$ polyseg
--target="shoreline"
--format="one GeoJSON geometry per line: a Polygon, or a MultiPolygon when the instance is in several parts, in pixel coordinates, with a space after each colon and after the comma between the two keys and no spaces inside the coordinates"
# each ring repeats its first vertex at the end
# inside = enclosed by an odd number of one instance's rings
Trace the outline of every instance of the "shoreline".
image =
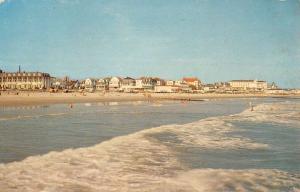
{"type": "Polygon", "coordinates": [[[22,92],[17,95],[15,93],[11,94],[5,93],[0,95],[0,106],[15,106],[32,105],[55,104],[63,104],[84,103],[88,102],[92,103],[99,102],[117,102],[140,101],[153,101],[172,100],[195,101],[202,101],[208,99],[223,99],[246,98],[299,98],[300,100],[300,95],[287,95],[253,94],[217,94],[213,93],[205,94],[199,94],[177,93],[152,93],[148,94],[138,93],[105,93],[107,94],[99,93],[87,93],[83,94],[77,93],[59,93],[37,92],[22,92]]]}

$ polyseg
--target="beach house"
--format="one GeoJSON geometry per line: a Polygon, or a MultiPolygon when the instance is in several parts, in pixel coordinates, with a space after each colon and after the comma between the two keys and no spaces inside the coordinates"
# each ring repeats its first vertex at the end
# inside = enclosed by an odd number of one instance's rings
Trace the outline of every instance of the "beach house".
{"type": "Polygon", "coordinates": [[[194,77],[185,77],[181,80],[188,85],[194,90],[199,90],[201,87],[201,82],[198,78],[194,77]]]}
{"type": "Polygon", "coordinates": [[[121,90],[125,92],[134,92],[136,89],[136,81],[135,79],[130,77],[127,77],[123,79],[122,82],[121,86],[121,90]]]}
{"type": "Polygon", "coordinates": [[[109,83],[111,78],[107,77],[108,78],[101,78],[96,81],[96,90],[99,91],[104,91],[109,90],[109,83]]]}
{"type": "Polygon", "coordinates": [[[87,80],[86,78],[84,85],[85,89],[90,91],[94,91],[96,87],[96,80],[92,78],[88,78],[87,80]]]}
{"type": "Polygon", "coordinates": [[[152,90],[153,92],[154,88],[155,84],[156,86],[156,79],[151,77],[142,77],[136,80],[136,88],[140,90],[141,91],[150,91],[152,90]]]}
{"type": "Polygon", "coordinates": [[[120,89],[122,82],[123,79],[120,77],[112,77],[109,82],[109,91],[120,91],[120,89]]]}

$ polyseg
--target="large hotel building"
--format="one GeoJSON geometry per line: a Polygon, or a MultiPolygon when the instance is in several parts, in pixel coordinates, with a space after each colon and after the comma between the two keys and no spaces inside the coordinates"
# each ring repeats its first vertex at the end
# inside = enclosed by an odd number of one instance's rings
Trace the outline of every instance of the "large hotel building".
{"type": "Polygon", "coordinates": [[[248,90],[246,89],[261,90],[266,90],[268,86],[267,87],[267,83],[266,81],[250,80],[233,80],[229,82],[229,83],[232,88],[239,89],[248,90]]]}
{"type": "Polygon", "coordinates": [[[51,85],[51,78],[49,74],[48,73],[34,72],[23,72],[21,72],[20,68],[18,72],[4,72],[0,69],[0,89],[28,89],[46,89],[50,87],[51,85]]]}

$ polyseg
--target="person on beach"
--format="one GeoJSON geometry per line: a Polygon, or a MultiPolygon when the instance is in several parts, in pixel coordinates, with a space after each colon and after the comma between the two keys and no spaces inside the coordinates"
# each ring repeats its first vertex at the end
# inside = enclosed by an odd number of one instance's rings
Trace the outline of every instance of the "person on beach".
{"type": "Polygon", "coordinates": [[[250,110],[253,111],[254,111],[254,105],[253,107],[252,102],[249,102],[250,110]]]}

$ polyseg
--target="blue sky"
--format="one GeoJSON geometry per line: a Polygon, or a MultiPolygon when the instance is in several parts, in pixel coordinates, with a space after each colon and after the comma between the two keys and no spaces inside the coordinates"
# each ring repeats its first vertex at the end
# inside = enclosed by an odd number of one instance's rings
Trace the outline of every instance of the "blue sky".
{"type": "Polygon", "coordinates": [[[225,81],[235,79],[263,79],[275,82],[284,87],[300,87],[300,0],[294,0],[201,0],[52,0],[0,0],[0,68],[6,71],[15,71],[20,64],[23,70],[49,72],[54,76],[61,76],[68,75],[74,78],[99,77],[115,75],[122,76],[158,76],[168,79],[178,79],[184,76],[196,76],[205,82],[225,81]]]}

